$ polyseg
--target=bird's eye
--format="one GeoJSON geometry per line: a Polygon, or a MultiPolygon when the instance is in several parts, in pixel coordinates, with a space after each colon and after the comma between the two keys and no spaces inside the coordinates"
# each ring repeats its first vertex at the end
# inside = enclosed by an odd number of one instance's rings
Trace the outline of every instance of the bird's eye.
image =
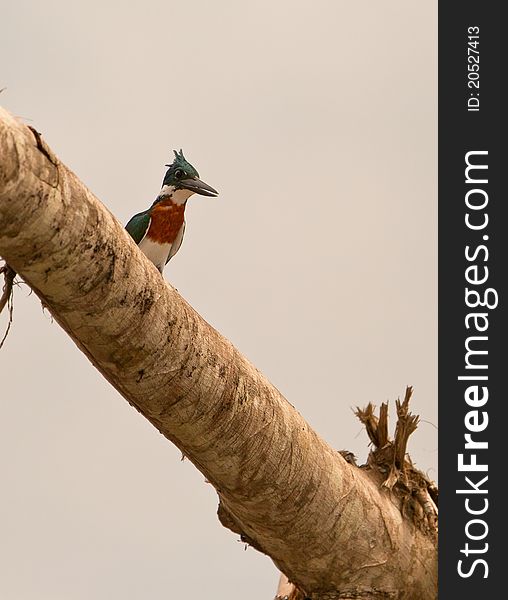
{"type": "Polygon", "coordinates": [[[181,169],[177,169],[175,172],[175,176],[177,179],[181,179],[183,177],[184,173],[185,172],[181,169]]]}

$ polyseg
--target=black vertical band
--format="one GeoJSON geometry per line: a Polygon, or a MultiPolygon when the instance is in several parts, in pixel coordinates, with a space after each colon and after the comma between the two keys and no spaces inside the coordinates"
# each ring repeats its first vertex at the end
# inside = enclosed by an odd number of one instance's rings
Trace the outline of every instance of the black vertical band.
{"type": "Polygon", "coordinates": [[[439,2],[439,471],[440,505],[439,560],[440,598],[476,599],[504,595],[506,543],[507,499],[500,488],[506,479],[505,457],[507,453],[508,425],[505,417],[508,400],[507,304],[508,254],[508,196],[504,180],[507,167],[506,108],[501,89],[506,71],[505,27],[499,2],[439,2]]]}

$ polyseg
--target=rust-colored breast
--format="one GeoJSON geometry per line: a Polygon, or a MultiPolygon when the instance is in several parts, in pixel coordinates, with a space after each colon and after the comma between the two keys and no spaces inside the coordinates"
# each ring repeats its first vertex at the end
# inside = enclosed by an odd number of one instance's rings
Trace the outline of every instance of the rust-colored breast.
{"type": "Polygon", "coordinates": [[[151,221],[147,236],[154,241],[163,244],[168,243],[172,243],[175,239],[184,221],[185,204],[175,204],[170,199],[159,203],[151,210],[151,221]]]}

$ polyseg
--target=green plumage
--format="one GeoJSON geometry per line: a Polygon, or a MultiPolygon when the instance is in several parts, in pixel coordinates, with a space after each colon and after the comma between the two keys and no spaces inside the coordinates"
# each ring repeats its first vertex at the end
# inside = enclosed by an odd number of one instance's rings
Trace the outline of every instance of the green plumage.
{"type": "Polygon", "coordinates": [[[133,216],[126,225],[126,229],[138,246],[141,241],[145,235],[149,227],[150,221],[151,220],[150,213],[150,209],[146,210],[133,216]]]}

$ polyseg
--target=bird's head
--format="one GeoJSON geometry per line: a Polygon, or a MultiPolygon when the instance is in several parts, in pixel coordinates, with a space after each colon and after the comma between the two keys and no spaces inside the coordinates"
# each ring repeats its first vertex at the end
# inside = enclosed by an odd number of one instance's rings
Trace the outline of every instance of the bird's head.
{"type": "Polygon", "coordinates": [[[184,157],[182,150],[180,152],[174,151],[175,158],[172,164],[166,165],[168,168],[164,178],[162,188],[158,199],[163,199],[169,197],[174,201],[178,203],[184,202],[194,193],[205,196],[214,197],[219,193],[213,188],[199,179],[199,175],[197,171],[184,157]]]}

